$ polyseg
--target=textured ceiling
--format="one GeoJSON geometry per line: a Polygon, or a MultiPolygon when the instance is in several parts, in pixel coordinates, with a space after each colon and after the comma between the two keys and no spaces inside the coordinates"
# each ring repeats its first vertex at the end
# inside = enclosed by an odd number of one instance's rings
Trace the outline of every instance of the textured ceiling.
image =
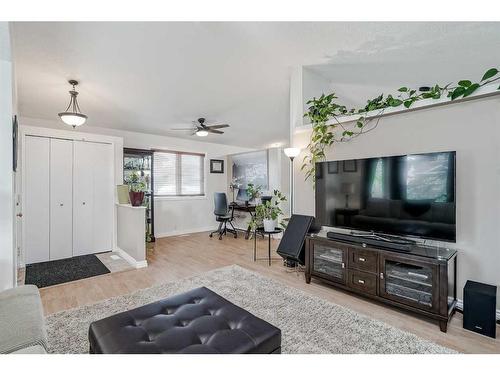
{"type": "Polygon", "coordinates": [[[292,23],[288,22],[246,23],[193,22],[187,23],[89,22],[71,22],[13,23],[13,58],[15,65],[20,115],[28,117],[57,120],[57,113],[65,108],[69,99],[67,79],[73,78],[81,81],[79,98],[82,109],[89,117],[88,125],[166,135],[185,136],[168,130],[173,127],[189,126],[192,120],[204,115],[208,122],[227,123],[232,125],[223,136],[209,135],[206,141],[250,147],[258,147],[288,140],[289,118],[289,91],[291,67],[304,65],[338,87],[348,100],[355,101],[352,87],[373,89],[397,86],[403,83],[445,81],[480,74],[483,68],[499,61],[500,28],[498,23],[292,23]]]}

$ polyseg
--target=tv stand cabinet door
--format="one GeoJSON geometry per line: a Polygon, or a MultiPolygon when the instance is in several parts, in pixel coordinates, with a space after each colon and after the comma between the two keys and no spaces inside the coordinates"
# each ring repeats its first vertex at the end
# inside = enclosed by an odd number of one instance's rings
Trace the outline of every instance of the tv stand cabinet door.
{"type": "Polygon", "coordinates": [[[435,313],[439,313],[439,266],[433,263],[424,261],[409,259],[402,256],[381,254],[379,256],[379,296],[386,299],[394,301],[423,310],[435,313]]]}
{"type": "Polygon", "coordinates": [[[346,285],[347,280],[347,260],[348,248],[334,243],[329,243],[325,241],[312,241],[310,245],[310,262],[311,274],[338,283],[346,285]]]}

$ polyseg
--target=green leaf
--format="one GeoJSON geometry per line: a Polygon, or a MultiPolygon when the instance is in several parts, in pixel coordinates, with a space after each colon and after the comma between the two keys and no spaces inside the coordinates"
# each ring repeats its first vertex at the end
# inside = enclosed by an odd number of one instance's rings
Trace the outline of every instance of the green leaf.
{"type": "Polygon", "coordinates": [[[471,86],[472,82],[469,80],[462,80],[458,82],[458,85],[465,87],[467,87],[471,86]]]}
{"type": "Polygon", "coordinates": [[[481,82],[486,80],[494,76],[498,73],[498,69],[494,68],[491,68],[484,74],[481,80],[481,82]]]}
{"type": "Polygon", "coordinates": [[[397,90],[400,92],[407,92],[408,90],[408,88],[406,87],[402,87],[397,90]]]}
{"type": "Polygon", "coordinates": [[[404,106],[407,108],[408,108],[412,105],[412,101],[410,100],[408,100],[404,102],[404,106]]]}
{"type": "Polygon", "coordinates": [[[397,99],[393,99],[391,102],[391,106],[393,107],[397,107],[401,105],[404,102],[401,100],[397,99]]]}
{"type": "Polygon", "coordinates": [[[480,85],[476,83],[466,89],[463,95],[463,97],[466,97],[470,95],[480,87],[480,85]]]}
{"type": "Polygon", "coordinates": [[[460,96],[464,94],[465,90],[465,88],[460,86],[453,90],[453,92],[451,94],[451,100],[454,100],[460,96]]]}

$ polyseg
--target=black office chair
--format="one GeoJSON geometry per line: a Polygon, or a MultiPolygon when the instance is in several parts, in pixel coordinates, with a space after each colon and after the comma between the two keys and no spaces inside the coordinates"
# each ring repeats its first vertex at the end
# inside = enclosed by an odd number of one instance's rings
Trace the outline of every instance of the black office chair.
{"type": "Polygon", "coordinates": [[[218,233],[219,237],[219,240],[222,240],[222,236],[227,234],[227,232],[232,233],[236,239],[237,237],[237,232],[232,223],[232,221],[234,218],[234,210],[228,207],[227,198],[226,194],[217,192],[214,195],[214,214],[219,225],[218,229],[210,233],[209,237],[212,238],[214,233],[218,233]],[[228,223],[232,229],[226,228],[228,223]]]}

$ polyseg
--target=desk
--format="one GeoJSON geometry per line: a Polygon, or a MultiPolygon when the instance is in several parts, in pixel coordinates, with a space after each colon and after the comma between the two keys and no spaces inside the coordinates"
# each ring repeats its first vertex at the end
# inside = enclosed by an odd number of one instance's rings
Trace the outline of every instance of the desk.
{"type": "MultiPolygon", "coordinates": [[[[252,204],[240,204],[236,202],[232,202],[228,205],[233,211],[235,210],[237,211],[248,212],[251,216],[253,218],[255,214],[256,205],[252,204]]],[[[250,236],[251,230],[250,224],[245,232],[245,237],[246,241],[250,236]]]]}

